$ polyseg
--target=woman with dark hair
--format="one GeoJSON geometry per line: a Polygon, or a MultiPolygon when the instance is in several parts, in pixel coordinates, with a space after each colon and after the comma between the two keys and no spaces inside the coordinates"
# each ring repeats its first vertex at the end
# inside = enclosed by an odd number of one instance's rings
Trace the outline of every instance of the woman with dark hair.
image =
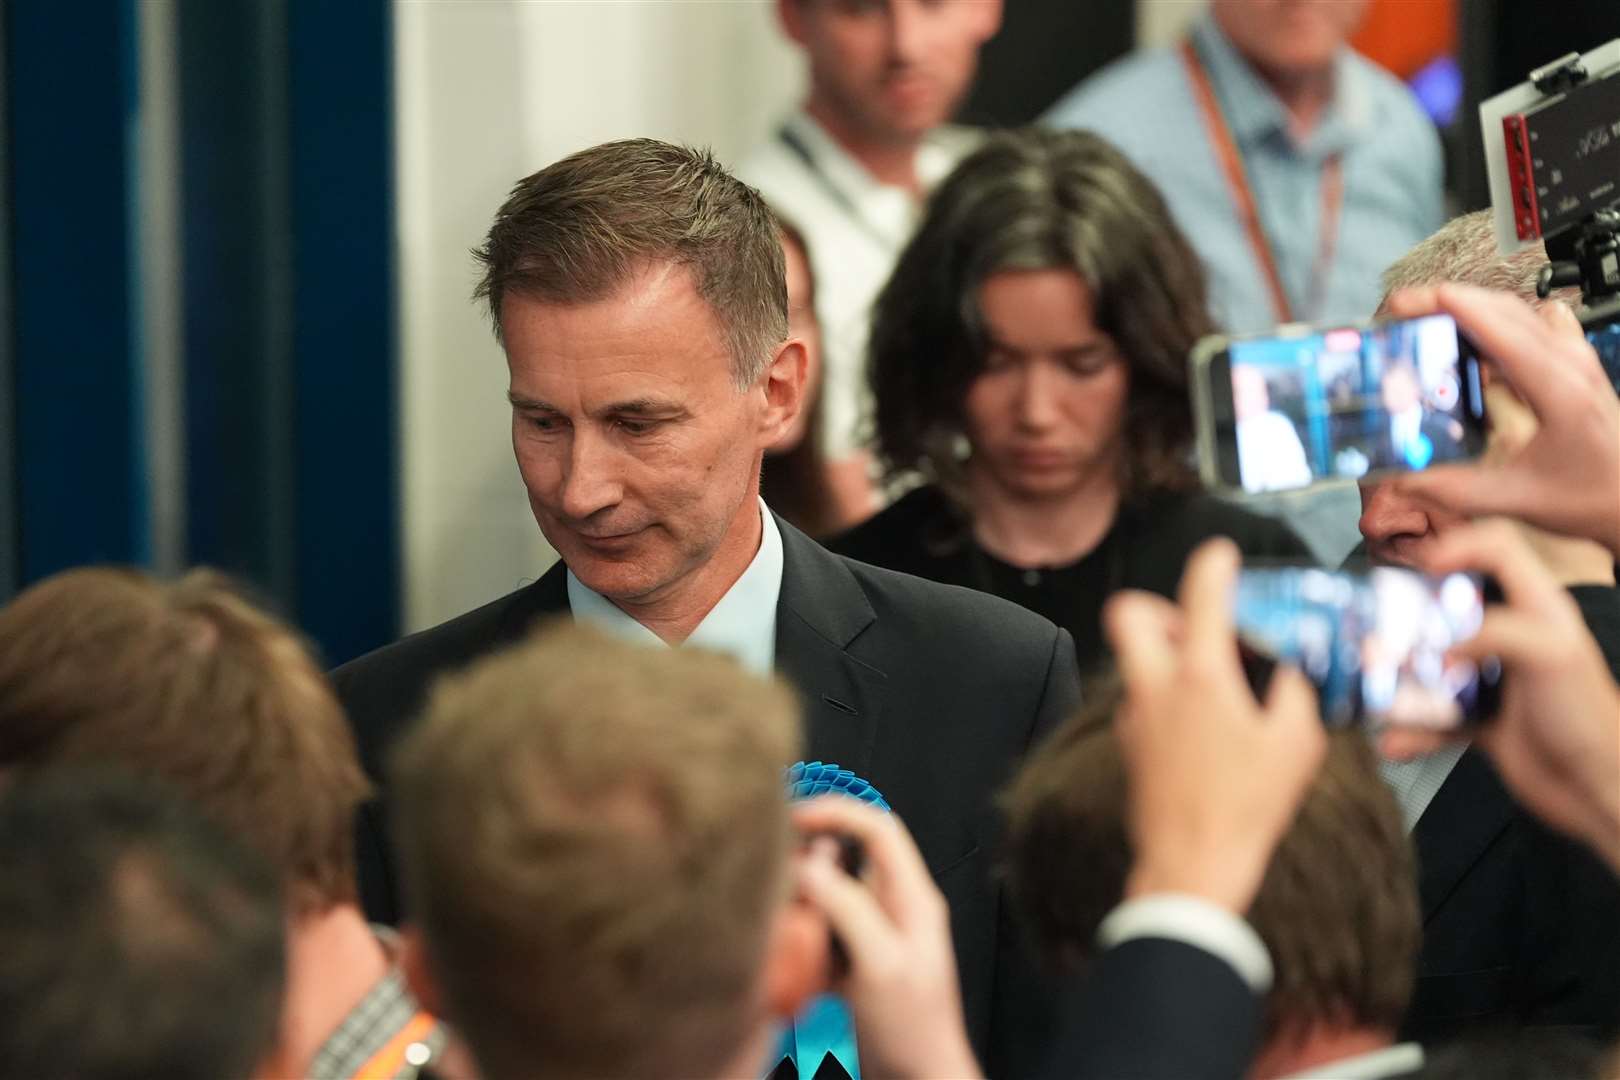
{"type": "Polygon", "coordinates": [[[935,191],[922,224],[876,303],[869,351],[878,451],[889,479],[920,475],[923,485],[828,546],[859,560],[1000,595],[1046,616],[1073,634],[1083,669],[1104,655],[1099,613],[1106,596],[1123,587],[1173,595],[1188,553],[1211,534],[1229,535],[1250,556],[1307,557],[1307,549],[1285,524],[1197,492],[1186,368],[1190,347],[1212,329],[1202,268],[1153,185],[1114,148],[1092,134],[1028,129],[994,135],[935,191]]]}

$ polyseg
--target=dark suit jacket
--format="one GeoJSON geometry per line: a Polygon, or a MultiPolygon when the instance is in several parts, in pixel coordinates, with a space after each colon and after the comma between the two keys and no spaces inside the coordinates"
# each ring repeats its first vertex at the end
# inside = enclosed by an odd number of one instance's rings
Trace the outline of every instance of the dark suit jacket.
{"type": "MultiPolygon", "coordinates": [[[[871,782],[905,819],[950,907],[967,1026],[982,1060],[999,1076],[1026,1071],[1050,1009],[1017,942],[990,866],[997,833],[993,796],[1031,745],[1070,713],[1079,701],[1073,641],[1050,622],[997,598],[883,570],[835,556],[778,518],[784,549],[783,579],[777,613],[777,671],[799,690],[804,709],[806,758],[839,764],[871,782]]],[[[332,676],[354,726],[367,772],[381,782],[388,749],[420,709],[433,679],[519,639],[536,620],[568,613],[564,568],[559,564],[538,581],[483,607],[342,666],[332,676]]],[[[392,922],[401,915],[386,829],[386,791],[362,812],[359,848],[363,902],[371,918],[392,922]]]]}
{"type": "MultiPolygon", "coordinates": [[[[1470,1028],[1504,1026],[1552,1027],[1606,1039],[1620,1030],[1620,883],[1598,857],[1581,845],[1545,827],[1511,798],[1485,754],[1472,748],[1465,752],[1412,832],[1419,864],[1424,940],[1416,989],[1402,1037],[1431,1043],[1470,1028]]],[[[1620,592],[1609,586],[1577,586],[1570,590],[1611,667],[1620,674],[1620,592]]]]}
{"type": "Polygon", "coordinates": [[[1042,1075],[1053,1080],[1234,1080],[1245,1075],[1259,1035],[1261,1002],[1230,964],[1195,946],[1170,939],[1137,938],[1103,952],[1064,1003],[1061,1030],[1042,1075]]]}

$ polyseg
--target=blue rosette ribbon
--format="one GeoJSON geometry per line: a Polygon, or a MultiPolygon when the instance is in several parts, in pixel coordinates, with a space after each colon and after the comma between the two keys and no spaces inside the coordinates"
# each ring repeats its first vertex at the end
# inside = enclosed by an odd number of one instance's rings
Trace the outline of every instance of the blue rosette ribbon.
{"type": "MultiPolygon", "coordinates": [[[[827,994],[812,999],[791,1024],[785,1025],[775,1062],[786,1058],[792,1061],[801,1080],[811,1080],[830,1053],[852,1080],[861,1078],[854,1022],[848,1007],[839,995],[827,994]]],[[[834,793],[854,798],[887,812],[892,809],[877,789],[851,771],[831,763],[801,761],[790,767],[786,776],[789,798],[796,800],[834,793]]]]}

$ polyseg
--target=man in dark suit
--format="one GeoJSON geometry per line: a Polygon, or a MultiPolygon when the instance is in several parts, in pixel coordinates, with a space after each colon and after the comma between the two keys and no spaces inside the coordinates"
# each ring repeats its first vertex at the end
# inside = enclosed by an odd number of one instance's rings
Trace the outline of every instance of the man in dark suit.
{"type": "MultiPolygon", "coordinates": [[[[802,695],[809,758],[847,770],[833,781],[881,798],[903,815],[949,904],[969,1032],[981,1056],[998,1076],[1020,1071],[1014,1052],[1034,1053],[1045,1008],[1011,933],[987,862],[996,837],[992,794],[1030,747],[1078,702],[1078,680],[1071,637],[1043,619],[991,597],[880,570],[831,555],[770,513],[757,497],[762,454],[790,426],[802,404],[805,347],[787,336],[783,264],[775,224],[756,192],[730,177],[706,154],[647,140],[630,140],[585,150],[518,183],[479,253],[486,271],[478,293],[487,299],[509,364],[514,450],[536,520],[562,560],[538,581],[474,611],[346,665],[333,676],[355,725],[365,765],[378,778],[391,745],[422,707],[434,677],[516,641],[545,616],[569,616],[655,647],[684,644],[731,653],[752,671],[778,670],[802,695]]],[[[400,916],[385,829],[387,792],[362,818],[363,895],[375,918],[400,916]]]]}
{"type": "MultiPolygon", "coordinates": [[[[1397,792],[1418,854],[1424,941],[1414,998],[1402,1034],[1428,1044],[1473,1027],[1557,1027],[1607,1038],[1620,1024],[1620,887],[1592,851],[1548,830],[1514,799],[1481,749],[1457,744],[1413,761],[1386,764],[1381,771],[1397,792]]],[[[1459,281],[1512,290],[1527,304],[1538,305],[1534,285],[1545,259],[1533,248],[1505,258],[1498,256],[1489,212],[1456,218],[1390,268],[1384,279],[1389,292],[1439,281],[1459,281]]],[[[1444,540],[1464,526],[1468,518],[1403,491],[1405,481],[1387,478],[1361,486],[1364,557],[1372,563],[1424,568],[1444,540]]],[[[1528,540],[1542,568],[1569,591],[1613,670],[1620,671],[1620,597],[1614,586],[1614,555],[1593,541],[1561,536],[1521,523],[1514,527],[1528,540]]],[[[1527,333],[1494,296],[1451,296],[1445,308],[1517,388],[1566,376],[1574,367],[1543,318],[1527,333]],[[1518,327],[1519,335],[1511,338],[1501,329],[1518,327]]],[[[1521,457],[1538,430],[1536,415],[1500,382],[1489,388],[1490,456],[1497,464],[1476,466],[1482,477],[1521,457]]],[[[1557,471],[1594,459],[1591,453],[1562,453],[1539,458],[1538,490],[1559,490],[1557,471]]],[[[1408,306],[1381,306],[1379,314],[1409,317],[1434,311],[1432,296],[1408,306]]],[[[1544,423],[1578,432],[1587,428],[1578,414],[1544,423]]],[[[1577,330],[1570,333],[1577,349],[1586,347],[1577,330]]]]}

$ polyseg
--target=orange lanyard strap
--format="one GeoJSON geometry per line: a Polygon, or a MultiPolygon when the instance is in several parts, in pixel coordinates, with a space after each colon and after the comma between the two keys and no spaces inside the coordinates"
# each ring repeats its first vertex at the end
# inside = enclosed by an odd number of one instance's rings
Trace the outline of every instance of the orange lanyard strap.
{"type": "MultiPolygon", "coordinates": [[[[1243,165],[1242,157],[1221,109],[1208,74],[1191,39],[1184,39],[1179,47],[1207,133],[1224,176],[1245,234],[1264,277],[1278,322],[1291,322],[1295,318],[1272,248],[1264,232],[1253,192],[1243,165]]],[[[1336,246],[1343,195],[1343,173],[1341,156],[1333,153],[1324,162],[1321,186],[1322,204],[1319,232],[1320,241],[1307,299],[1309,312],[1317,313],[1325,300],[1326,284],[1336,246]]]]}
{"type": "Polygon", "coordinates": [[[418,1011],[403,1028],[356,1071],[352,1080],[389,1080],[400,1072],[407,1063],[406,1054],[412,1044],[422,1041],[430,1036],[437,1024],[436,1018],[424,1011],[418,1011]]]}

